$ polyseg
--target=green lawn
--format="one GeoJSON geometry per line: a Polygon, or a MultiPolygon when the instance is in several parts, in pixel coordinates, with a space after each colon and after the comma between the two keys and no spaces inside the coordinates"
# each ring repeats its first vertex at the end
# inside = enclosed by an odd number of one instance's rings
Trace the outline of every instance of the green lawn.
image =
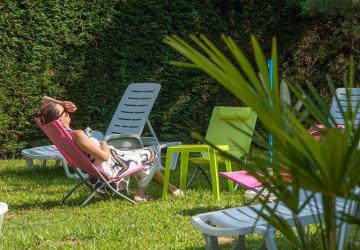
{"type": "MultiPolygon", "coordinates": [[[[198,213],[236,206],[243,204],[243,191],[238,191],[231,196],[226,190],[226,182],[222,180],[222,190],[220,203],[215,201],[209,189],[204,181],[197,181],[184,197],[170,197],[168,201],[161,200],[161,189],[155,184],[151,182],[147,193],[153,196],[154,200],[149,202],[139,204],[135,206],[126,201],[112,197],[97,197],[85,207],[78,206],[88,193],[86,189],[79,190],[65,205],[60,205],[59,201],[76,180],[67,179],[61,167],[55,169],[51,166],[43,168],[37,165],[35,171],[27,172],[24,160],[0,160],[0,200],[8,203],[10,211],[6,214],[3,229],[3,236],[0,240],[1,249],[204,249],[205,244],[201,233],[193,228],[190,222],[191,216],[198,213]]],[[[261,243],[261,237],[253,235],[248,237],[249,248],[254,249],[261,243]]],[[[282,237],[278,235],[277,242],[280,249],[290,249],[282,237]]],[[[178,171],[174,171],[171,176],[173,182],[178,183],[178,171]]],[[[230,249],[230,244],[226,243],[224,249],[230,249]]],[[[133,188],[134,183],[130,183],[133,188]]]]}

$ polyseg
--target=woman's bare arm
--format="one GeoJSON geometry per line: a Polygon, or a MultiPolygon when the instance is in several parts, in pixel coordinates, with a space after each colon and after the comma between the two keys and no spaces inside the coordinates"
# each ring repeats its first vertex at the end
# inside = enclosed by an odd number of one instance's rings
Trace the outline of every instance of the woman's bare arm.
{"type": "Polygon", "coordinates": [[[84,132],[80,130],[77,130],[72,132],[76,134],[74,139],[76,143],[80,148],[83,151],[103,161],[109,160],[110,154],[109,148],[106,142],[101,142],[101,148],[98,148],[88,137],[84,132]]]}
{"type": "Polygon", "coordinates": [[[43,107],[52,102],[53,103],[58,104],[62,106],[69,112],[75,112],[77,109],[76,105],[73,102],[69,101],[63,101],[57,100],[53,98],[46,96],[45,95],[42,99],[42,107],[43,107]]]}
{"type": "Polygon", "coordinates": [[[42,99],[42,106],[46,106],[48,104],[52,102],[52,103],[59,104],[61,105],[61,101],[55,99],[47,96],[44,96],[42,99]]]}

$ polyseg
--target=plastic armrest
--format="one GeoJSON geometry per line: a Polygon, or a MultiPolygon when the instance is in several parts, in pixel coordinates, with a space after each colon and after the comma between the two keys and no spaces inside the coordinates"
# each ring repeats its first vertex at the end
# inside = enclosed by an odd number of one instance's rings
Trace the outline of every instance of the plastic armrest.
{"type": "Polygon", "coordinates": [[[240,235],[239,232],[240,232],[239,228],[236,227],[222,228],[214,226],[211,225],[203,221],[203,219],[197,216],[193,216],[191,221],[192,225],[204,233],[208,235],[215,236],[235,236],[240,235]]]}
{"type": "Polygon", "coordinates": [[[104,140],[105,141],[110,145],[116,147],[114,148],[125,150],[129,150],[143,148],[143,144],[139,135],[135,134],[113,134],[105,137],[104,140]]]}
{"type": "Polygon", "coordinates": [[[102,132],[95,130],[92,131],[92,136],[99,140],[99,141],[103,141],[104,139],[104,134],[102,132]]]}

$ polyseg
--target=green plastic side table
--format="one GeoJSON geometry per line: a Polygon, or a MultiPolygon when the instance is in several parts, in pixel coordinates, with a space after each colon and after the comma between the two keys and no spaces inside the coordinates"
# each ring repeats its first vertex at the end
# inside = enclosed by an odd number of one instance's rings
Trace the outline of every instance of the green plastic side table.
{"type": "MultiPolygon", "coordinates": [[[[181,153],[180,174],[180,189],[184,190],[186,187],[186,182],[188,167],[189,153],[196,153],[198,152],[203,153],[207,153],[209,160],[210,170],[212,182],[212,191],[217,201],[220,199],[219,181],[218,166],[218,151],[210,146],[208,145],[178,145],[176,146],[168,147],[166,157],[165,171],[163,189],[163,199],[167,199],[167,191],[169,183],[170,171],[170,165],[172,158],[173,153],[181,153]]],[[[225,159],[226,172],[231,172],[231,164],[230,160],[225,159]]],[[[228,152],[230,147],[227,145],[217,145],[216,147],[223,151],[228,152]]],[[[229,180],[228,183],[230,192],[233,192],[233,182],[229,180]]]]}

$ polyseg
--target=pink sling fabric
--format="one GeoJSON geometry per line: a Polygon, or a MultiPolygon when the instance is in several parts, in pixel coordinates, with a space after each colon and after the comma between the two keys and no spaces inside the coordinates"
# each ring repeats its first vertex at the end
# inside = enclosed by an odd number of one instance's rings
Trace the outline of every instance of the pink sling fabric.
{"type": "Polygon", "coordinates": [[[248,189],[254,189],[262,186],[261,182],[259,181],[254,177],[248,174],[247,171],[236,171],[234,172],[221,172],[220,174],[225,177],[244,187],[248,189]]]}
{"type": "MultiPolygon", "coordinates": [[[[327,129],[324,125],[320,124],[317,124],[313,126],[308,129],[308,132],[313,136],[315,140],[320,141],[321,137],[321,132],[322,130],[326,130],[327,129]]],[[[345,126],[343,125],[337,125],[335,126],[341,130],[345,129],[345,126]]]]}
{"type": "Polygon", "coordinates": [[[99,177],[100,173],[105,179],[109,181],[117,179],[124,178],[138,171],[142,170],[145,167],[142,165],[130,171],[126,171],[123,175],[117,178],[114,178],[110,176],[99,167],[95,166],[86,156],[76,144],[73,138],[70,133],[66,130],[58,120],[55,120],[47,124],[42,123],[39,118],[34,118],[36,123],[45,134],[61,153],[73,169],[79,168],[86,173],[92,176],[99,177]]]}
{"type": "MultiPolygon", "coordinates": [[[[223,176],[248,189],[254,189],[262,186],[261,182],[256,179],[255,177],[251,176],[246,172],[248,171],[236,171],[234,172],[225,172],[219,173],[223,176]]],[[[318,124],[317,125],[310,127],[308,131],[317,141],[320,141],[321,137],[321,130],[327,129],[324,125],[318,124]]],[[[340,129],[344,129],[346,127],[343,125],[337,125],[336,127],[340,129]]],[[[287,177],[284,173],[284,179],[288,178],[289,181],[291,181],[291,178],[287,177]]]]}

